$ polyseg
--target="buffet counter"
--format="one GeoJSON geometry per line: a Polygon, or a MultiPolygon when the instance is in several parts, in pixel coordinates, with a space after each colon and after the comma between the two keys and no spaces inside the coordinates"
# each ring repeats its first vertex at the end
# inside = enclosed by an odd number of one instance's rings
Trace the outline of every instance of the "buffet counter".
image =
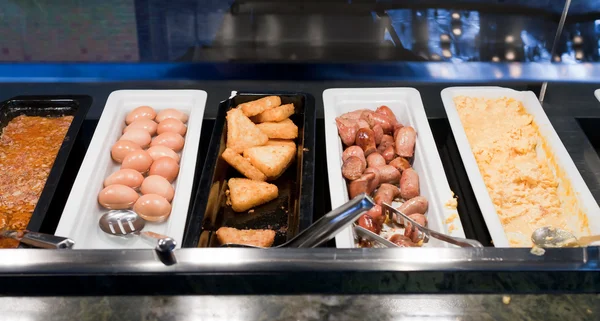
{"type": "MultiPolygon", "coordinates": [[[[389,249],[334,249],[335,243],[315,249],[178,249],[169,257],[162,257],[152,250],[81,250],[59,251],[20,249],[1,251],[0,277],[3,282],[3,293],[7,295],[143,295],[149,293],[170,295],[183,294],[273,294],[338,293],[355,294],[374,293],[479,293],[582,292],[589,293],[598,292],[597,272],[600,261],[598,247],[559,249],[549,249],[541,256],[532,254],[531,249],[489,248],[490,237],[476,202],[468,202],[470,186],[465,181],[465,170],[460,160],[441,101],[440,92],[451,84],[415,84],[421,95],[431,128],[451,189],[460,195],[458,211],[466,235],[489,246],[481,249],[419,248],[389,249]]],[[[218,110],[219,102],[228,98],[232,90],[258,91],[273,90],[306,92],[320,98],[323,90],[333,87],[365,87],[363,82],[341,81],[332,82],[206,81],[69,83],[54,84],[34,83],[24,86],[19,83],[4,83],[1,99],[5,100],[17,95],[86,94],[93,98],[93,102],[74,145],[49,212],[58,220],[109,93],[121,89],[202,89],[208,93],[199,147],[199,155],[206,155],[218,110]]],[[[600,104],[593,95],[594,85],[550,84],[543,107],[595,199],[600,199],[600,161],[596,151],[598,141],[592,130],[600,117],[600,104]]],[[[314,221],[331,210],[325,155],[323,112],[323,100],[315,99],[316,113],[315,188],[312,212],[314,221]]],[[[399,87],[415,85],[399,81],[368,83],[374,87],[399,87]]],[[[509,84],[513,89],[539,91],[540,83],[509,84]]],[[[195,168],[202,169],[204,157],[198,157],[195,168]]],[[[198,169],[193,183],[196,189],[200,178],[198,169]]],[[[42,232],[53,233],[51,228],[42,232]]]]}

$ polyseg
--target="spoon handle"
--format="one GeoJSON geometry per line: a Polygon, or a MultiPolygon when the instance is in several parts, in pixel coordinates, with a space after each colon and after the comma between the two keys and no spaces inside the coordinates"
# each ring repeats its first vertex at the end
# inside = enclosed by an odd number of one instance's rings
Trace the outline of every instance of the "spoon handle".
{"type": "Polygon", "coordinates": [[[364,193],[357,196],[348,202],[326,214],[291,240],[281,246],[283,247],[304,248],[313,248],[333,238],[338,233],[357,219],[361,214],[375,206],[375,204],[371,198],[364,193]]]}
{"type": "Polygon", "coordinates": [[[600,235],[593,235],[591,236],[585,236],[578,238],[578,242],[580,246],[586,246],[594,242],[600,241],[600,235]]]}
{"type": "Polygon", "coordinates": [[[155,250],[159,252],[171,252],[176,248],[177,242],[173,238],[157,233],[149,231],[140,231],[140,236],[146,240],[151,242],[155,242],[156,244],[155,250]]]}
{"type": "Polygon", "coordinates": [[[23,236],[19,239],[15,238],[22,243],[38,248],[53,249],[71,249],[75,243],[74,241],[68,238],[48,234],[33,232],[25,232],[23,236]]]}

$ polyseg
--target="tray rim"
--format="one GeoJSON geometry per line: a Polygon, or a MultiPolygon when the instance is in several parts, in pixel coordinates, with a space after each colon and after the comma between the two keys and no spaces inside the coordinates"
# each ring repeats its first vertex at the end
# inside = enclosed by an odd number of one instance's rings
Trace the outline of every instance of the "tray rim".
{"type": "Polygon", "coordinates": [[[220,142],[226,119],[226,113],[229,108],[234,97],[240,95],[251,96],[290,95],[299,95],[305,97],[304,115],[304,145],[299,206],[299,219],[298,233],[306,228],[312,223],[314,200],[314,169],[316,130],[316,109],[314,96],[307,92],[283,91],[255,91],[233,90],[229,98],[219,102],[219,108],[211,136],[196,195],[193,200],[192,210],[188,217],[182,243],[182,248],[196,248],[202,232],[202,222],[204,217],[215,168],[219,155],[220,142]],[[311,135],[306,135],[309,130],[311,135]]]}

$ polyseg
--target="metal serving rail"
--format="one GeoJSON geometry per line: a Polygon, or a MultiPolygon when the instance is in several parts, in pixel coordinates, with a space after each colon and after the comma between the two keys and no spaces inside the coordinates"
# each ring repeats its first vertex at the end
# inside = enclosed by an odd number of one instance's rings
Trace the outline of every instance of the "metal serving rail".
{"type": "MultiPolygon", "coordinates": [[[[529,249],[458,249],[412,248],[383,250],[373,249],[357,249],[347,250],[330,248],[253,250],[249,249],[183,249],[175,251],[175,262],[158,257],[152,250],[95,251],[60,251],[21,249],[0,251],[0,293],[10,295],[189,294],[259,294],[337,293],[460,292],[467,293],[552,291],[600,292],[600,250],[597,246],[584,249],[550,249],[542,256],[531,254],[529,249]]],[[[52,84],[48,83],[3,83],[0,100],[18,95],[63,93],[92,95],[95,101],[88,116],[88,127],[81,130],[91,136],[108,94],[113,90],[129,88],[194,88],[206,90],[209,95],[205,118],[213,119],[219,101],[226,98],[231,90],[296,90],[309,92],[317,98],[317,163],[315,177],[326,177],[322,122],[323,108],[321,94],[324,89],[334,87],[414,86],[420,91],[430,121],[444,120],[445,116],[439,94],[442,88],[456,84],[411,82],[401,79],[371,82],[349,79],[342,81],[325,81],[317,78],[310,81],[249,81],[241,80],[219,81],[144,81],[52,84]]],[[[543,107],[596,199],[600,199],[600,159],[594,147],[596,143],[591,131],[584,131],[583,118],[592,124],[600,124],[600,104],[593,95],[594,85],[578,84],[550,84],[543,107]]],[[[539,92],[540,83],[490,82],[486,77],[471,79],[471,83],[498,85],[539,92]]],[[[322,214],[330,209],[326,181],[316,185],[316,214],[322,214]]],[[[80,154],[85,153],[89,137],[80,137],[80,154]]]]}

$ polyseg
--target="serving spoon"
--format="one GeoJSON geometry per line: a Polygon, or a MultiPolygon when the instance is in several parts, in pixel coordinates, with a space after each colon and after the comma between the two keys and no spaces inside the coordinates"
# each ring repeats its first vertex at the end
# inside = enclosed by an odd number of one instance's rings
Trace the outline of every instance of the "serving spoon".
{"type": "MultiPolygon", "coordinates": [[[[303,231],[287,242],[273,248],[289,247],[290,248],[313,248],[331,239],[342,230],[352,223],[362,214],[372,208],[375,204],[372,198],[367,195],[362,193],[346,203],[326,214],[303,231]]],[[[229,243],[221,245],[221,247],[233,247],[256,248],[263,248],[255,246],[243,244],[238,244],[229,243]]]]}
{"type": "Polygon", "coordinates": [[[138,214],[131,210],[111,210],[100,217],[99,222],[99,226],[102,231],[108,234],[118,236],[123,236],[138,235],[148,241],[156,244],[155,250],[162,253],[168,253],[173,251],[178,243],[173,238],[150,231],[142,231],[145,226],[145,222],[138,214]]]}
{"type": "Polygon", "coordinates": [[[572,233],[563,229],[546,226],[536,229],[532,234],[531,239],[533,243],[539,247],[545,248],[568,247],[583,247],[600,240],[600,235],[584,236],[579,238],[575,237],[572,233]]]}

